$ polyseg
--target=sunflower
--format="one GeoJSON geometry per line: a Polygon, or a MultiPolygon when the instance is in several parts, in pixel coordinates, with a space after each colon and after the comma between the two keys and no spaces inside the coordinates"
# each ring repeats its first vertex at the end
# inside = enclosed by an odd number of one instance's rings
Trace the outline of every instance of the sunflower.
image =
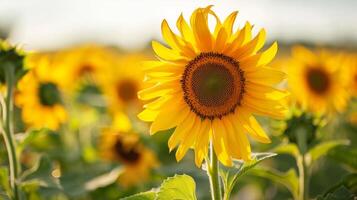
{"type": "Polygon", "coordinates": [[[113,61],[115,59],[111,50],[107,48],[97,45],[92,44],[88,44],[62,50],[56,53],[56,64],[60,70],[57,72],[59,77],[67,77],[61,80],[60,84],[68,90],[74,89],[82,83],[88,82],[93,84],[98,80],[98,76],[101,72],[107,68],[113,67],[114,64],[113,61]]]}
{"type": "Polygon", "coordinates": [[[336,112],[341,112],[345,109],[349,95],[345,88],[347,84],[346,73],[343,66],[347,63],[342,55],[326,51],[327,50],[321,50],[313,52],[308,49],[301,46],[293,47],[292,54],[292,59],[289,64],[288,75],[288,79],[289,85],[298,103],[304,110],[306,109],[318,115],[329,113],[330,114],[336,112]]]}
{"type": "Polygon", "coordinates": [[[140,183],[148,179],[151,170],[158,166],[158,162],[153,152],[142,144],[138,135],[134,133],[130,132],[125,133],[116,131],[117,129],[109,128],[103,130],[99,146],[100,154],[105,160],[117,162],[123,164],[123,172],[119,175],[118,182],[122,185],[126,187],[132,186],[140,183]]]}
{"type": "Polygon", "coordinates": [[[285,116],[286,110],[280,101],[287,96],[286,92],[276,89],[272,86],[284,79],[284,73],[266,66],[274,57],[277,51],[277,43],[273,43],[271,47],[264,52],[258,53],[265,41],[265,33],[264,28],[252,39],[252,25],[248,22],[236,31],[232,31],[237,12],[232,13],[222,22],[209,7],[196,9],[191,16],[189,26],[181,14],[177,21],[177,27],[181,34],[175,34],[170,28],[166,20],[162,22],[162,34],[169,48],[153,40],[152,45],[159,60],[145,62],[146,81],[155,85],[138,92],[139,99],[152,101],[144,105],[144,110],[138,116],[141,120],[153,122],[150,129],[151,134],[176,127],[168,142],[169,150],[173,149],[179,145],[176,154],[176,159],[180,161],[191,146],[195,152],[195,164],[200,166],[208,151],[208,143],[212,141],[214,151],[221,163],[230,167],[233,159],[251,160],[251,149],[246,133],[262,143],[269,143],[270,140],[255,118],[255,114],[260,115],[281,118],[285,116]],[[208,23],[209,16],[213,16],[216,21],[214,31],[210,30],[208,23]]]}
{"type": "Polygon", "coordinates": [[[140,105],[137,96],[138,91],[143,88],[143,83],[144,75],[142,71],[139,66],[141,61],[147,57],[142,54],[128,54],[118,56],[113,67],[107,69],[101,73],[101,77],[98,82],[103,91],[104,96],[108,99],[108,107],[113,111],[121,110],[125,108],[128,109],[137,107],[137,105],[140,105]]]}
{"type": "Polygon", "coordinates": [[[31,67],[34,63],[35,68],[33,68],[22,78],[18,84],[18,90],[15,97],[15,104],[22,109],[22,119],[29,127],[36,128],[43,128],[43,127],[56,130],[61,126],[59,125],[66,121],[67,115],[63,105],[59,88],[55,78],[51,74],[52,70],[51,65],[51,60],[50,56],[44,54],[40,56],[38,54],[34,54],[35,59],[29,58],[28,62],[31,67]]]}

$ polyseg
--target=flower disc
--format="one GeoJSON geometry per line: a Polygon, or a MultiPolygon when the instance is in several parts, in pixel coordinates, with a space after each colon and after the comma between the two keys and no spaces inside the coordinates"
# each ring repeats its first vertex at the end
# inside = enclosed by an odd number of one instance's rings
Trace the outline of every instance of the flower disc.
{"type": "Polygon", "coordinates": [[[322,94],[329,90],[330,82],[328,74],[324,71],[319,69],[320,68],[315,69],[313,68],[309,70],[308,70],[306,78],[307,78],[307,82],[309,86],[312,91],[317,93],[318,94],[322,94]]]}
{"type": "Polygon", "coordinates": [[[195,59],[188,63],[185,69],[181,83],[184,94],[184,99],[191,109],[194,112],[203,119],[207,118],[210,119],[219,118],[233,112],[240,103],[242,99],[244,90],[244,73],[239,67],[239,63],[232,58],[218,53],[202,53],[195,58],[195,59]]]}

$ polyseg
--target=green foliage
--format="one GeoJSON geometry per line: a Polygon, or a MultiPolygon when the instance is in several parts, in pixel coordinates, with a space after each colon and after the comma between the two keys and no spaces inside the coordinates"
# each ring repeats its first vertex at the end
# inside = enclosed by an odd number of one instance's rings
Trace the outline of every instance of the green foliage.
{"type": "Polygon", "coordinates": [[[308,151],[307,156],[309,158],[311,158],[311,164],[321,158],[321,157],[326,155],[329,151],[337,146],[342,145],[346,145],[350,142],[347,140],[335,140],[333,141],[328,141],[322,142],[318,144],[312,148],[308,151]]]}
{"type": "Polygon", "coordinates": [[[176,175],[165,180],[160,187],[160,189],[158,193],[157,194],[156,200],[165,200],[169,199],[182,200],[193,200],[197,199],[195,191],[196,187],[195,181],[189,176],[184,174],[185,175],[176,175]]]}
{"type": "Polygon", "coordinates": [[[339,146],[329,151],[328,156],[333,159],[339,162],[344,164],[349,167],[353,170],[357,170],[357,147],[353,146],[339,146]]]}
{"type": "Polygon", "coordinates": [[[164,180],[157,192],[156,192],[152,190],[147,192],[141,193],[136,194],[122,199],[125,200],[166,200],[170,199],[181,200],[197,200],[196,195],[196,186],[195,182],[192,177],[184,174],[182,175],[176,175],[173,177],[168,178],[164,180]]]}
{"type": "Polygon", "coordinates": [[[154,191],[149,191],[140,193],[124,198],[121,199],[123,200],[155,200],[156,196],[156,192],[154,191]]]}
{"type": "Polygon", "coordinates": [[[317,196],[317,200],[349,200],[354,198],[357,193],[357,174],[351,174],[345,177],[344,177],[342,181],[329,189],[325,194],[318,197],[317,196]]]}
{"type": "Polygon", "coordinates": [[[282,144],[275,148],[273,151],[279,154],[288,154],[292,156],[296,159],[299,155],[300,153],[298,148],[296,144],[292,143],[288,143],[290,144],[282,144]]]}
{"type": "Polygon", "coordinates": [[[234,163],[234,167],[228,168],[229,167],[220,166],[220,171],[219,171],[222,181],[224,185],[225,197],[225,199],[228,199],[232,190],[238,179],[240,177],[244,175],[265,159],[270,158],[276,155],[275,153],[256,153],[252,155],[253,159],[249,162],[243,162],[239,160],[235,160],[234,163]]]}
{"type": "Polygon", "coordinates": [[[253,169],[248,173],[255,176],[263,177],[269,179],[273,181],[281,184],[287,188],[291,193],[294,199],[297,199],[299,190],[299,182],[298,177],[295,170],[291,169],[286,172],[280,172],[276,170],[265,168],[255,168],[257,169],[253,169]]]}
{"type": "Polygon", "coordinates": [[[7,168],[5,167],[1,167],[0,170],[0,199],[4,198],[5,199],[10,199],[11,193],[11,188],[9,182],[9,173],[7,168]]]}

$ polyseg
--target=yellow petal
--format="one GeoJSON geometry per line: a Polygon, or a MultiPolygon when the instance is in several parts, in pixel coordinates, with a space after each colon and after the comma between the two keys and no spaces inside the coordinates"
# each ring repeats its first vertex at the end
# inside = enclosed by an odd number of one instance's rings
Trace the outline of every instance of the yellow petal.
{"type": "Polygon", "coordinates": [[[178,52],[173,50],[166,47],[160,43],[156,41],[152,41],[152,47],[157,56],[159,56],[161,59],[171,61],[181,60],[185,59],[185,58],[181,56],[178,52]]]}
{"type": "Polygon", "coordinates": [[[238,140],[240,148],[241,155],[241,159],[247,161],[251,160],[251,151],[250,144],[246,135],[244,132],[243,127],[241,126],[235,126],[233,125],[237,123],[232,123],[234,122],[230,120],[236,133],[237,133],[237,138],[239,138],[238,140]]]}
{"type": "Polygon", "coordinates": [[[213,137],[212,140],[215,152],[218,158],[221,163],[227,166],[232,166],[232,160],[230,156],[231,154],[227,148],[226,140],[225,135],[226,134],[224,130],[220,121],[221,120],[215,119],[217,120],[213,120],[212,125],[213,132],[212,133],[213,137]]]}
{"type": "Polygon", "coordinates": [[[144,109],[143,111],[138,114],[138,118],[143,121],[148,122],[154,121],[156,118],[159,112],[160,111],[148,109],[144,109]]]}
{"type": "Polygon", "coordinates": [[[149,88],[142,90],[138,92],[138,98],[142,100],[149,100],[155,98],[160,97],[170,92],[176,91],[174,90],[179,87],[179,82],[176,80],[172,81],[170,81],[159,83],[149,88]]]}
{"type": "Polygon", "coordinates": [[[266,33],[264,29],[261,29],[261,30],[255,38],[243,46],[239,48],[230,55],[238,60],[240,60],[243,58],[256,53],[259,49],[263,47],[265,41],[266,35],[266,33]]]}
{"type": "Polygon", "coordinates": [[[259,66],[263,66],[271,62],[275,56],[277,52],[278,48],[277,42],[274,42],[267,50],[262,53],[258,63],[257,65],[259,66]]]}
{"type": "Polygon", "coordinates": [[[205,9],[199,8],[194,11],[194,12],[191,16],[191,20],[190,20],[195,40],[197,45],[201,51],[211,51],[212,49],[212,36],[208,26],[208,11],[205,9]]]}
{"type": "Polygon", "coordinates": [[[260,68],[255,68],[255,70],[245,72],[246,81],[247,80],[256,83],[267,85],[274,85],[279,83],[284,79],[286,78],[286,74],[284,72],[267,67],[258,67],[260,68]]]}
{"type": "Polygon", "coordinates": [[[233,128],[232,124],[231,123],[227,117],[223,117],[221,121],[222,121],[227,137],[227,144],[233,157],[239,159],[241,158],[241,151],[240,149],[241,147],[238,140],[240,140],[240,138],[237,138],[238,134],[233,128]]]}
{"type": "MultiPolygon", "coordinates": [[[[237,112],[235,113],[231,119],[231,123],[232,121],[234,126],[242,126],[246,132],[252,136],[255,139],[260,142],[265,143],[270,143],[271,141],[270,139],[257,121],[254,116],[245,109],[243,108],[239,108],[237,112]]],[[[238,127],[235,128],[238,129],[238,127]]]]}
{"type": "Polygon", "coordinates": [[[226,31],[228,39],[231,36],[234,23],[237,16],[238,15],[238,11],[234,11],[236,12],[233,12],[227,17],[223,23],[223,26],[226,31]]]}
{"type": "Polygon", "coordinates": [[[180,52],[184,55],[190,58],[191,58],[195,57],[195,53],[192,48],[191,48],[187,45],[185,43],[181,38],[173,33],[168,24],[166,20],[165,19],[162,23],[161,30],[162,28],[162,34],[165,40],[169,45],[170,46],[180,52]]]}
{"type": "Polygon", "coordinates": [[[216,39],[214,48],[216,52],[222,52],[225,46],[228,36],[225,29],[221,28],[220,31],[219,31],[216,39]]]}
{"type": "Polygon", "coordinates": [[[176,160],[179,161],[182,159],[190,147],[194,144],[196,136],[199,132],[201,127],[200,118],[196,117],[194,117],[193,122],[194,120],[194,125],[191,129],[184,133],[184,138],[181,143],[179,147],[176,152],[176,160]]]}
{"type": "Polygon", "coordinates": [[[289,94],[288,92],[273,88],[273,87],[268,86],[256,83],[248,82],[246,82],[245,87],[246,94],[255,98],[265,100],[280,100],[287,97],[289,94]]]}
{"type": "Polygon", "coordinates": [[[185,20],[182,14],[181,14],[177,21],[177,27],[181,34],[184,39],[184,40],[193,45],[195,45],[195,39],[193,33],[191,29],[185,20]]]}
{"type": "Polygon", "coordinates": [[[207,155],[208,153],[209,136],[210,132],[211,124],[209,120],[202,120],[201,123],[201,129],[199,134],[197,134],[197,137],[195,141],[195,163],[197,167],[200,167],[203,160],[207,155]]]}
{"type": "Polygon", "coordinates": [[[169,101],[168,101],[162,106],[158,115],[155,120],[152,124],[150,128],[150,134],[153,134],[159,131],[167,130],[175,127],[183,121],[187,116],[189,112],[189,110],[187,107],[186,103],[180,98],[174,98],[169,101]]]}
{"type": "Polygon", "coordinates": [[[278,101],[262,100],[254,98],[248,95],[245,95],[242,104],[248,108],[254,113],[260,115],[269,116],[278,119],[283,119],[285,118],[287,113],[287,109],[283,106],[283,101],[278,101]]]}
{"type": "Polygon", "coordinates": [[[191,112],[190,112],[186,118],[177,126],[174,132],[171,136],[168,141],[169,150],[172,151],[182,140],[186,132],[187,132],[191,129],[194,124],[195,120],[194,122],[195,114],[191,112]]]}

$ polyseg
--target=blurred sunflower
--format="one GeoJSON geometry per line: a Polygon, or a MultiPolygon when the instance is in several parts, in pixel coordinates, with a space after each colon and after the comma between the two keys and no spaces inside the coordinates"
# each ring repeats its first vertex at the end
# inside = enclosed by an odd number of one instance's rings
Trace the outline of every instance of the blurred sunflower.
{"type": "Polygon", "coordinates": [[[265,43],[265,33],[264,28],[252,39],[252,25],[247,22],[244,27],[233,32],[233,25],[238,12],[233,12],[222,23],[213,11],[209,7],[196,9],[191,16],[191,26],[189,26],[181,14],[177,21],[177,25],[180,35],[173,33],[165,19],[162,23],[162,34],[171,49],[153,40],[152,46],[159,59],[158,61],[149,61],[144,64],[146,72],[146,81],[156,85],[138,92],[139,98],[143,100],[154,100],[144,106],[145,110],[138,115],[143,121],[153,121],[150,130],[150,134],[176,127],[168,142],[171,151],[180,143],[176,153],[176,160],[181,160],[191,146],[195,151],[195,163],[199,167],[207,154],[209,141],[212,141],[214,150],[220,162],[228,166],[232,166],[232,158],[247,160],[251,160],[251,149],[246,133],[262,143],[269,143],[270,139],[255,118],[254,114],[280,118],[284,118],[286,111],[281,101],[287,96],[286,92],[276,89],[272,86],[284,79],[284,73],[266,66],[274,58],[277,51],[277,42],[264,52],[258,53],[265,43]],[[211,14],[216,21],[213,33],[209,28],[208,19],[211,14]]]}
{"type": "Polygon", "coordinates": [[[63,86],[68,89],[76,89],[77,86],[84,82],[96,83],[99,74],[107,68],[113,67],[113,62],[114,58],[111,50],[107,48],[101,46],[89,44],[68,49],[58,52],[56,56],[58,58],[56,63],[59,67],[58,76],[64,77],[60,83],[63,86]]]}
{"type": "Polygon", "coordinates": [[[66,110],[63,105],[59,88],[55,78],[51,77],[52,72],[51,63],[51,56],[44,54],[40,56],[37,54],[33,54],[34,58],[29,58],[28,62],[30,66],[36,66],[29,71],[20,81],[18,84],[18,90],[15,97],[15,104],[22,109],[22,116],[23,120],[29,127],[36,128],[47,128],[57,130],[61,124],[65,122],[67,118],[66,110]]]}
{"type": "Polygon", "coordinates": [[[100,154],[103,158],[107,160],[121,163],[123,166],[123,172],[119,175],[118,182],[122,185],[126,187],[132,186],[143,182],[148,179],[151,170],[158,166],[158,162],[153,152],[142,144],[138,135],[130,132],[126,133],[119,132],[114,129],[104,129],[101,137],[99,146],[100,154]]]}
{"type": "Polygon", "coordinates": [[[289,86],[294,94],[294,96],[301,107],[319,115],[327,113],[341,112],[345,109],[349,95],[345,89],[348,80],[345,75],[346,71],[343,70],[345,61],[342,55],[337,55],[331,52],[324,51],[324,50],[313,52],[308,49],[301,46],[293,47],[292,54],[292,59],[289,66],[288,78],[289,86]]]}
{"type": "Polygon", "coordinates": [[[147,57],[142,54],[130,54],[118,56],[113,67],[105,69],[107,70],[100,74],[101,76],[99,83],[102,88],[104,94],[107,98],[110,110],[121,110],[125,108],[128,109],[128,108],[137,107],[139,103],[137,96],[138,91],[143,88],[143,83],[144,75],[140,67],[140,62],[147,57]]]}

